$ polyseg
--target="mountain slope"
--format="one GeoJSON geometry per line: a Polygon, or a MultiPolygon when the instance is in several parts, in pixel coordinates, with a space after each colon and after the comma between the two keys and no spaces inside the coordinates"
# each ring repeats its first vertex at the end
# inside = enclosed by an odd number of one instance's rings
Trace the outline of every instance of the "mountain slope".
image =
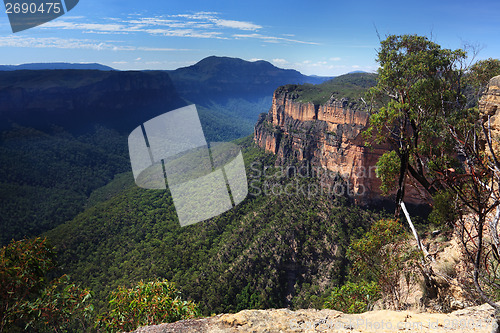
{"type": "MultiPolygon", "coordinates": [[[[232,312],[247,308],[292,307],[321,307],[331,287],[342,284],[347,270],[345,251],[351,240],[360,236],[367,226],[382,214],[364,210],[331,193],[323,193],[318,179],[292,175],[276,167],[276,157],[256,148],[250,136],[239,142],[244,152],[251,194],[237,207],[215,218],[181,229],[168,191],[143,190],[135,186],[128,161],[126,138],[130,130],[145,120],[186,103],[175,91],[166,72],[112,72],[56,71],[17,71],[18,75],[0,74],[1,98],[6,106],[0,114],[6,120],[0,147],[1,169],[4,190],[2,194],[2,217],[7,216],[11,222],[1,224],[12,228],[19,226],[14,235],[39,233],[50,227],[55,227],[46,234],[58,250],[61,273],[69,273],[74,281],[94,291],[98,307],[104,309],[109,292],[119,285],[129,286],[141,280],[164,278],[174,281],[186,296],[200,302],[205,314],[213,312],[232,312]],[[47,197],[45,203],[33,193],[47,197]],[[40,208],[47,210],[41,215],[40,208]]],[[[199,109],[208,141],[211,135],[227,139],[227,130],[238,132],[241,116],[232,112],[232,108],[250,113],[261,88],[275,83],[258,84],[261,76],[255,75],[253,80],[240,82],[242,103],[232,96],[218,102],[210,100],[199,109]],[[235,122],[232,127],[220,120],[235,122]],[[223,105],[216,112],[213,105],[223,105]]],[[[218,88],[210,83],[222,79],[215,74],[225,69],[224,61],[200,70],[200,77],[207,73],[204,88],[209,91],[218,88]]],[[[238,76],[228,75],[227,83],[220,82],[220,88],[236,87],[238,76]]],[[[275,68],[260,62],[269,77],[275,68]]]]}
{"type": "Polygon", "coordinates": [[[84,70],[29,70],[25,71],[16,71],[0,72],[0,129],[5,129],[14,124],[41,129],[48,129],[54,126],[59,126],[72,133],[85,132],[91,127],[96,124],[106,125],[123,132],[128,132],[132,130],[139,124],[155,116],[186,104],[176,93],[168,74],[161,72],[127,72],[84,70]]]}
{"type": "Polygon", "coordinates": [[[204,107],[220,116],[233,115],[242,121],[247,132],[242,137],[252,133],[253,127],[260,113],[265,112],[270,108],[273,91],[278,87],[285,84],[320,83],[330,78],[306,76],[295,70],[278,68],[266,61],[251,62],[236,58],[212,56],[204,59],[194,65],[168,72],[179,94],[186,100],[204,107]]]}
{"type": "Polygon", "coordinates": [[[130,170],[127,143],[127,137],[130,131],[152,117],[186,104],[176,93],[167,74],[163,72],[126,72],[75,70],[0,71],[0,199],[0,244],[4,244],[13,238],[18,239],[39,234],[71,219],[84,209],[87,199],[92,191],[107,184],[117,174],[130,170]]]}
{"type": "Polygon", "coordinates": [[[197,102],[197,100],[216,100],[229,97],[252,97],[255,95],[271,95],[276,88],[284,84],[321,83],[328,78],[312,77],[306,76],[295,70],[278,68],[266,61],[261,61],[251,62],[236,58],[220,57],[212,56],[202,60],[194,65],[182,68],[169,72],[174,83],[180,95],[185,97],[190,96],[197,102]]]}
{"type": "Polygon", "coordinates": [[[237,207],[215,218],[183,228],[179,225],[170,195],[166,191],[144,190],[132,185],[132,176],[128,175],[132,186],[109,199],[87,210],[73,220],[54,229],[46,234],[59,251],[62,272],[70,274],[74,280],[94,291],[101,308],[111,290],[119,285],[129,286],[142,279],[165,278],[175,282],[185,296],[200,302],[205,314],[216,312],[232,312],[247,308],[292,307],[320,307],[329,288],[342,282],[346,271],[345,250],[351,238],[356,237],[379,215],[345,204],[343,199],[318,192],[316,180],[276,176],[280,170],[270,168],[274,163],[274,156],[265,154],[248,139],[238,142],[243,145],[251,194],[237,207]],[[277,193],[277,189],[288,184],[296,193],[277,193]]]}
{"type": "Polygon", "coordinates": [[[376,85],[376,81],[377,75],[372,73],[351,73],[342,75],[317,85],[306,84],[300,85],[288,85],[288,91],[295,93],[295,99],[299,102],[304,103],[311,102],[315,104],[322,105],[326,103],[329,99],[334,98],[337,100],[345,99],[349,99],[359,104],[361,98],[363,98],[368,89],[376,85]]]}

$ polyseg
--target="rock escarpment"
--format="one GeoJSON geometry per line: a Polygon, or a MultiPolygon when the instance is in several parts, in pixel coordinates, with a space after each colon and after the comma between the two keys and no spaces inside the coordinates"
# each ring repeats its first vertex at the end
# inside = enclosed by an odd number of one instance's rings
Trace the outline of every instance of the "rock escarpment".
{"type": "MultiPolygon", "coordinates": [[[[481,99],[479,103],[480,110],[484,115],[495,116],[500,109],[500,75],[494,77],[490,80],[485,93],[481,99]]],[[[500,123],[500,118],[496,120],[500,123]]]]}
{"type": "Polygon", "coordinates": [[[489,126],[491,130],[492,142],[492,147],[494,151],[498,153],[500,150],[499,140],[500,136],[500,76],[496,76],[490,80],[486,91],[479,102],[479,110],[485,122],[485,126],[488,127],[489,126]]]}
{"type": "Polygon", "coordinates": [[[369,115],[358,103],[358,108],[352,108],[346,100],[336,100],[330,99],[325,105],[316,105],[312,103],[302,103],[298,101],[297,96],[293,91],[293,87],[284,86],[279,88],[274,92],[272,106],[267,115],[261,115],[255,129],[255,142],[261,147],[268,151],[278,155],[278,162],[283,166],[291,160],[307,162],[315,172],[313,176],[317,175],[333,194],[347,194],[359,203],[369,203],[381,197],[380,182],[375,173],[375,165],[379,157],[387,150],[387,146],[378,146],[366,147],[362,133],[368,123],[369,115]],[[338,187],[339,175],[342,179],[344,191],[338,187]]]}

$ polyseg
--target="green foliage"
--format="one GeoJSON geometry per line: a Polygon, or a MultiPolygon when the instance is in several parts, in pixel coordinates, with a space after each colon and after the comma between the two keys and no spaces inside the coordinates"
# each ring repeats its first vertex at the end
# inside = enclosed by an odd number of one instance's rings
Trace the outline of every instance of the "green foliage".
{"type": "Polygon", "coordinates": [[[380,289],[376,282],[368,282],[363,280],[358,283],[348,282],[341,287],[335,287],[330,295],[324,305],[325,308],[337,310],[346,313],[361,313],[370,310],[371,306],[380,298],[380,289]]]}
{"type": "Polygon", "coordinates": [[[424,167],[428,161],[438,161],[447,162],[447,153],[450,146],[446,138],[449,132],[446,120],[450,115],[465,104],[465,98],[461,93],[460,78],[463,73],[459,67],[465,58],[465,52],[459,49],[455,50],[444,49],[425,37],[414,35],[391,35],[382,41],[377,60],[381,66],[378,71],[377,84],[371,91],[372,96],[385,95],[391,99],[387,102],[382,99],[382,103],[370,117],[370,125],[368,132],[379,143],[389,143],[398,156],[401,167],[399,173],[392,173],[395,182],[401,171],[405,176],[407,172],[418,182],[432,194],[440,188],[433,180],[435,171],[441,171],[446,165],[437,165],[435,170],[424,167]]]}
{"type": "MultiPolygon", "coordinates": [[[[489,79],[500,72],[500,61],[492,59],[478,62],[468,70],[465,66],[466,51],[444,49],[425,37],[414,35],[392,36],[382,41],[377,60],[380,64],[377,86],[372,89],[373,96],[384,94],[392,100],[383,103],[370,117],[370,126],[368,133],[379,143],[388,143],[396,153],[400,162],[397,203],[404,199],[405,183],[409,175],[437,201],[431,219],[436,223],[447,223],[460,216],[458,231],[468,259],[473,266],[474,285],[480,297],[494,307],[498,307],[484,291],[480,285],[498,286],[495,282],[498,278],[496,270],[487,268],[488,258],[492,253],[498,263],[497,245],[491,245],[483,237],[487,216],[500,202],[496,188],[500,177],[497,171],[498,160],[489,128],[489,123],[485,123],[475,106],[478,98],[489,79]],[[457,201],[455,210],[445,192],[450,192],[457,201]],[[465,214],[469,215],[466,222],[462,218],[465,214]],[[477,237],[472,243],[469,237],[477,237]]],[[[493,233],[492,238],[498,243],[498,236],[493,233]]]]}
{"type": "Polygon", "coordinates": [[[408,238],[402,226],[398,221],[391,219],[383,219],[375,222],[368,231],[359,239],[352,242],[347,252],[347,256],[352,263],[351,272],[352,277],[360,281],[376,281],[383,295],[388,298],[394,307],[398,309],[402,306],[405,300],[403,290],[409,290],[413,282],[416,266],[417,252],[411,248],[407,241],[408,238]]]}
{"type": "Polygon", "coordinates": [[[495,59],[489,58],[487,59],[478,61],[473,65],[471,67],[465,79],[466,84],[474,86],[477,90],[482,91],[486,86],[491,78],[495,76],[500,75],[500,59],[495,59]]]}
{"type": "MultiPolygon", "coordinates": [[[[337,99],[347,98],[352,101],[357,101],[364,96],[368,88],[373,87],[376,83],[376,74],[366,73],[352,73],[333,78],[333,79],[317,85],[308,84],[298,85],[290,85],[289,88],[294,88],[290,90],[295,96],[298,101],[305,103],[310,102],[321,105],[326,103],[332,96],[337,99]]],[[[355,108],[354,104],[349,106],[355,108]]]]}
{"type": "Polygon", "coordinates": [[[185,301],[180,298],[180,294],[173,283],[165,280],[146,283],[140,281],[135,287],[128,289],[120,286],[116,291],[112,292],[109,302],[109,307],[106,314],[100,316],[96,325],[110,332],[126,331],[130,331],[142,326],[173,322],[179,320],[193,318],[199,315],[199,310],[197,305],[190,301],[185,301]]]}
{"type": "Polygon", "coordinates": [[[449,191],[441,191],[433,196],[433,209],[428,218],[429,222],[433,223],[436,227],[451,227],[457,219],[459,215],[456,206],[456,197],[449,191]]]}
{"type": "Polygon", "coordinates": [[[18,127],[0,133],[0,199],[2,203],[0,210],[2,221],[0,225],[0,245],[6,245],[12,238],[17,239],[37,235],[73,218],[82,211],[91,192],[112,180],[115,174],[129,170],[131,166],[127,156],[126,137],[114,131],[98,127],[79,138],[64,132],[48,133],[29,128],[18,127]]]}
{"type": "Polygon", "coordinates": [[[474,117],[469,116],[463,113],[462,117],[469,118],[467,124],[471,124],[475,119],[479,119],[477,113],[479,99],[485,91],[490,79],[500,74],[500,60],[491,58],[478,61],[472,65],[466,73],[463,80],[464,86],[463,90],[468,100],[466,109],[475,111],[474,117]],[[470,120],[472,117],[472,122],[470,120]]]}
{"type": "MultiPolygon", "coordinates": [[[[113,182],[114,189],[102,187],[111,182],[115,176],[131,171],[126,135],[102,126],[92,126],[81,135],[71,134],[60,128],[49,131],[17,126],[0,132],[0,214],[2,218],[0,225],[0,245],[5,245],[11,240],[38,235],[72,219],[86,208],[108,199],[130,185],[135,186],[129,175],[120,177],[121,181],[113,182]]],[[[199,116],[208,142],[227,141],[251,134],[258,114],[249,112],[254,106],[262,110],[271,103],[269,98],[252,103],[242,101],[244,108],[240,113],[247,113],[244,119],[239,119],[240,114],[236,115],[237,101],[231,100],[225,105],[213,105],[208,108],[198,106],[199,116]]]]}
{"type": "Polygon", "coordinates": [[[252,133],[259,114],[268,111],[272,101],[272,96],[270,93],[268,96],[257,99],[229,98],[223,102],[212,102],[208,105],[201,105],[197,104],[197,108],[201,123],[203,127],[204,134],[208,142],[215,142],[230,141],[248,136],[252,133]]]}
{"type": "Polygon", "coordinates": [[[376,176],[380,179],[382,183],[380,188],[385,195],[389,194],[397,185],[395,180],[399,174],[400,170],[399,159],[395,151],[390,151],[384,153],[379,159],[376,164],[376,176]]]}
{"type": "Polygon", "coordinates": [[[22,311],[22,305],[27,299],[29,295],[39,292],[46,283],[45,273],[53,267],[52,260],[52,249],[48,247],[46,239],[38,238],[31,241],[20,241],[11,243],[0,250],[0,305],[1,313],[0,332],[10,325],[14,324],[22,311]]]}
{"type": "Polygon", "coordinates": [[[46,286],[33,301],[29,301],[22,305],[27,318],[30,318],[25,327],[30,330],[41,332],[73,332],[76,330],[86,331],[90,329],[94,318],[93,308],[90,291],[86,289],[82,289],[74,284],[70,283],[68,275],[63,275],[46,286]]]}
{"type": "Polygon", "coordinates": [[[37,238],[29,240],[14,241],[0,249],[0,333],[5,331],[12,332],[21,331],[27,329],[40,332],[53,331],[65,332],[78,326],[87,326],[93,308],[88,302],[91,293],[70,283],[68,278],[65,274],[59,278],[49,281],[47,274],[53,267],[53,249],[47,244],[47,240],[43,238],[37,238]]]}

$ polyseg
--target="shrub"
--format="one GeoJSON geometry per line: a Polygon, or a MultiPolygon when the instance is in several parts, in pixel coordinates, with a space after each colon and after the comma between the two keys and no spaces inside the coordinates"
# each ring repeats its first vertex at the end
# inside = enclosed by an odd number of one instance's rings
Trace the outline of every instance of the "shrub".
{"type": "Polygon", "coordinates": [[[110,298],[108,312],[104,315],[100,316],[96,325],[109,331],[131,331],[141,326],[161,324],[195,317],[199,315],[199,310],[198,305],[193,302],[181,300],[180,295],[173,283],[164,280],[145,283],[141,281],[134,287],[129,289],[122,287],[113,292],[110,298]]]}
{"type": "Polygon", "coordinates": [[[77,326],[84,329],[89,324],[93,308],[88,302],[90,292],[69,283],[69,278],[65,275],[52,280],[47,279],[49,271],[54,267],[53,258],[54,251],[45,238],[38,238],[28,240],[14,241],[0,249],[0,333],[5,331],[12,332],[31,331],[42,332],[53,331],[60,332],[73,331],[77,326]]]}
{"type": "Polygon", "coordinates": [[[434,224],[437,227],[453,226],[458,217],[458,212],[455,206],[456,199],[451,192],[439,192],[433,196],[434,207],[432,211],[428,218],[430,222],[434,224]]]}
{"type": "Polygon", "coordinates": [[[417,269],[417,260],[418,253],[409,246],[407,239],[407,235],[402,226],[398,221],[390,219],[383,219],[375,222],[367,233],[362,238],[352,241],[347,253],[348,258],[352,262],[351,275],[355,280],[376,281],[380,289],[382,294],[392,305],[395,309],[399,309],[403,308],[406,299],[412,286],[415,282],[415,273],[417,269]]]}
{"type": "Polygon", "coordinates": [[[359,313],[367,311],[371,309],[375,301],[380,298],[380,290],[378,284],[375,282],[370,282],[362,281],[359,283],[348,282],[341,287],[335,287],[331,294],[326,301],[324,305],[325,308],[337,310],[346,313],[359,313]]]}

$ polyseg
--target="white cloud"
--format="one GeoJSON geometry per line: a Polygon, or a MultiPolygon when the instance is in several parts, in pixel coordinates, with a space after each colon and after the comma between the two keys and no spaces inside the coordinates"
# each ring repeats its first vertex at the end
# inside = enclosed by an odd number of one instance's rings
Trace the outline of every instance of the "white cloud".
{"type": "Polygon", "coordinates": [[[254,34],[234,34],[233,37],[236,38],[249,38],[260,39],[264,41],[264,42],[273,43],[286,42],[303,44],[318,45],[320,45],[317,43],[298,40],[286,38],[271,36],[267,36],[256,33],[252,33],[254,34]]]}
{"type": "Polygon", "coordinates": [[[333,57],[328,60],[335,61],[339,61],[342,59],[339,57],[333,57]]]}
{"type": "Polygon", "coordinates": [[[107,18],[106,21],[112,21],[112,23],[96,23],[78,22],[82,17],[73,17],[73,20],[63,19],[46,23],[42,28],[47,29],[79,30],[83,33],[102,34],[119,34],[146,33],[152,35],[158,35],[179,37],[202,38],[225,38],[221,29],[227,28],[246,31],[256,31],[263,27],[251,22],[232,20],[220,19],[215,12],[202,12],[194,14],[184,14],[167,16],[145,17],[136,17],[123,19],[113,18],[107,18]]]}
{"type": "Polygon", "coordinates": [[[212,19],[218,15],[220,15],[220,13],[216,12],[198,12],[194,14],[181,14],[171,15],[168,17],[177,17],[195,20],[212,19]]]}
{"type": "Polygon", "coordinates": [[[148,29],[144,31],[152,35],[158,35],[174,37],[181,37],[204,38],[210,38],[225,39],[222,37],[220,32],[212,31],[197,31],[193,29],[148,29]]]}
{"type": "MultiPolygon", "coordinates": [[[[78,30],[85,34],[112,35],[136,35],[145,34],[153,36],[160,36],[186,38],[213,39],[256,39],[265,43],[284,44],[296,44],[319,45],[318,43],[298,39],[292,34],[283,34],[279,36],[257,33],[264,28],[262,26],[253,22],[227,19],[223,18],[219,12],[198,12],[196,13],[155,16],[140,16],[136,14],[123,18],[108,18],[95,22],[85,22],[86,19],[80,16],[71,17],[49,22],[42,26],[42,29],[78,30]],[[234,30],[239,30],[243,33],[235,33],[234,30]],[[242,31],[252,32],[254,33],[244,33],[242,31]],[[231,31],[232,35],[227,32],[231,31]]],[[[120,50],[121,46],[116,46],[115,50],[120,50]]]]}
{"type": "Polygon", "coordinates": [[[0,47],[34,48],[46,48],[69,49],[86,49],[100,51],[106,50],[113,51],[134,51],[138,50],[143,51],[189,51],[189,49],[157,48],[143,47],[139,47],[123,45],[117,45],[112,42],[104,42],[87,39],[66,39],[54,37],[46,38],[37,38],[18,36],[8,36],[4,37],[0,37],[0,47]]]}
{"type": "Polygon", "coordinates": [[[272,63],[276,64],[277,65],[281,66],[285,65],[289,63],[287,60],[280,58],[275,58],[277,59],[272,59],[272,63]]]}
{"type": "Polygon", "coordinates": [[[200,12],[192,14],[182,14],[162,16],[146,17],[140,17],[136,15],[125,18],[107,18],[102,22],[83,22],[85,19],[81,17],[73,17],[49,22],[42,26],[43,29],[79,30],[83,33],[94,34],[138,34],[143,33],[155,36],[156,35],[174,37],[197,38],[226,39],[233,39],[248,38],[257,39],[267,43],[292,43],[314,45],[318,45],[318,43],[296,39],[293,34],[283,34],[281,37],[257,33],[260,30],[264,28],[260,25],[252,22],[221,18],[221,14],[216,12],[200,12]],[[227,34],[227,30],[253,31],[255,33],[238,33],[231,35],[227,34]]]}
{"type": "Polygon", "coordinates": [[[126,32],[127,28],[121,24],[111,24],[89,23],[81,23],[71,22],[59,20],[48,22],[42,26],[45,28],[55,28],[69,30],[89,30],[96,31],[117,32],[126,32]]]}
{"type": "Polygon", "coordinates": [[[6,37],[0,37],[0,47],[40,48],[48,48],[71,49],[87,49],[98,50],[109,49],[111,50],[117,47],[109,44],[83,39],[73,39],[51,38],[34,38],[28,37],[8,36],[6,37]]]}
{"type": "Polygon", "coordinates": [[[154,17],[142,17],[142,18],[125,21],[121,22],[132,24],[141,25],[152,25],[165,26],[169,26],[177,24],[179,24],[177,21],[168,19],[164,19],[159,17],[152,18],[154,17]]]}
{"type": "Polygon", "coordinates": [[[137,47],[137,50],[146,51],[153,51],[162,52],[179,51],[191,51],[191,49],[183,49],[169,48],[165,48],[147,47],[137,47]]]}
{"type": "Polygon", "coordinates": [[[218,26],[236,29],[245,30],[254,30],[252,31],[258,30],[262,28],[262,26],[254,24],[249,22],[230,20],[219,19],[215,19],[211,21],[213,22],[218,26]]]}
{"type": "Polygon", "coordinates": [[[357,65],[353,65],[350,67],[357,69],[361,67],[362,66],[357,65]]]}

